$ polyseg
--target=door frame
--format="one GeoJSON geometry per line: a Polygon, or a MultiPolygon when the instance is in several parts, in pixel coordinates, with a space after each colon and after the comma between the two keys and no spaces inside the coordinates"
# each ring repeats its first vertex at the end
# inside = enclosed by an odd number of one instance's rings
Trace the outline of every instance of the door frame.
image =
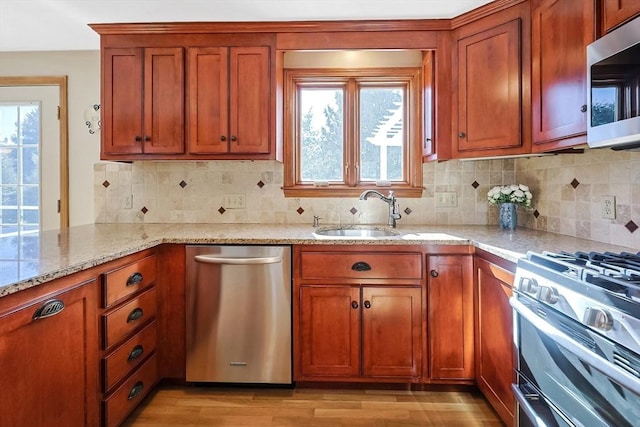
{"type": "Polygon", "coordinates": [[[59,121],[60,163],[59,167],[60,175],[60,202],[59,206],[60,214],[60,229],[65,229],[69,227],[69,196],[68,137],[69,133],[68,128],[68,76],[62,76],[0,76],[0,86],[4,87],[23,86],[58,86],[59,90],[59,121]]]}

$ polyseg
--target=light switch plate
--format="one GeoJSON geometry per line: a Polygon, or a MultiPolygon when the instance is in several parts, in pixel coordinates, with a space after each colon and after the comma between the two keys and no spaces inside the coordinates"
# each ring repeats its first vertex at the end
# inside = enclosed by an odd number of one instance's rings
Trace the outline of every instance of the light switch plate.
{"type": "Polygon", "coordinates": [[[225,194],[223,198],[223,204],[224,208],[229,209],[245,209],[246,205],[245,194],[239,193],[233,194],[225,194]]]}
{"type": "Polygon", "coordinates": [[[435,206],[440,208],[447,207],[447,208],[452,207],[457,207],[457,192],[435,192],[435,206]]]}

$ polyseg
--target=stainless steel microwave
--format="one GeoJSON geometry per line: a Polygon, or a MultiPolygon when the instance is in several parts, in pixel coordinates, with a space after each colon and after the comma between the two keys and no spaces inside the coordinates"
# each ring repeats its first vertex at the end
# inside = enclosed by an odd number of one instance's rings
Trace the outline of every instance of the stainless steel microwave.
{"type": "Polygon", "coordinates": [[[618,28],[587,46],[588,117],[587,136],[588,145],[593,148],[607,147],[617,150],[631,149],[640,150],[640,16],[618,28]]]}

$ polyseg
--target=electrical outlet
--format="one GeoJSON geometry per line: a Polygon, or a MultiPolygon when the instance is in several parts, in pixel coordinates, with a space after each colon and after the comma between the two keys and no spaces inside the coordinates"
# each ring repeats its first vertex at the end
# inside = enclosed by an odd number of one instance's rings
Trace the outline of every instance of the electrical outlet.
{"type": "Polygon", "coordinates": [[[245,194],[238,193],[234,194],[225,194],[223,200],[223,206],[228,209],[245,209],[246,205],[245,194]]]}
{"type": "Polygon", "coordinates": [[[616,213],[615,196],[602,196],[601,201],[601,217],[604,219],[616,219],[616,213]]]}
{"type": "Polygon", "coordinates": [[[123,202],[123,208],[126,209],[132,209],[133,207],[133,195],[131,194],[127,194],[129,195],[125,195],[123,202]]]}
{"type": "Polygon", "coordinates": [[[457,207],[457,192],[435,192],[435,203],[436,207],[457,207]]]}

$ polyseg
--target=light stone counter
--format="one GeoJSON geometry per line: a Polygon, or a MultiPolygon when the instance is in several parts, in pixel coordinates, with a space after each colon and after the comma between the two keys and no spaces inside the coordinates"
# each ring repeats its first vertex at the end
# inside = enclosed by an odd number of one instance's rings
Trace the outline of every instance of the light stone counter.
{"type": "Polygon", "coordinates": [[[164,243],[197,244],[332,244],[395,245],[418,244],[441,245],[465,245],[469,244],[514,262],[528,251],[611,251],[615,252],[626,251],[635,252],[639,250],[550,233],[520,228],[513,232],[503,231],[494,226],[400,226],[396,229],[401,235],[374,239],[354,239],[318,240],[313,235],[315,229],[310,226],[265,224],[96,224],[73,227],[65,231],[50,231],[39,234],[0,238],[0,297],[61,277],[164,243]]]}

